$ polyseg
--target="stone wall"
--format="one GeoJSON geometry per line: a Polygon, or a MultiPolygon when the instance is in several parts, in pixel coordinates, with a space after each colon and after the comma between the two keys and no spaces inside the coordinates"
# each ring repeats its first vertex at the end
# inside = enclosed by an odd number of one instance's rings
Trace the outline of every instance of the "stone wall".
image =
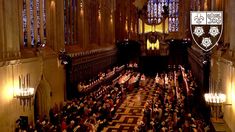
{"type": "Polygon", "coordinates": [[[226,101],[223,106],[224,118],[223,118],[231,130],[231,131],[235,131],[235,126],[233,125],[235,122],[234,116],[235,116],[235,93],[235,69],[234,64],[235,62],[233,57],[232,59],[230,55],[225,53],[222,57],[218,54],[213,55],[212,59],[211,72],[211,76],[214,81],[215,79],[215,84],[213,84],[214,89],[215,88],[218,88],[222,93],[226,94],[226,101]]]}

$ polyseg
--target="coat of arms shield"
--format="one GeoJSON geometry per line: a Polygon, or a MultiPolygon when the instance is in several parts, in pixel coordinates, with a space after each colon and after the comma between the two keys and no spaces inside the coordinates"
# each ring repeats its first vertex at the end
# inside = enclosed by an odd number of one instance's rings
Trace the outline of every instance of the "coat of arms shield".
{"type": "Polygon", "coordinates": [[[220,38],[222,34],[223,26],[223,12],[221,11],[191,11],[190,14],[190,29],[192,37],[195,42],[202,50],[206,51],[206,52],[210,50],[216,45],[220,38]]]}

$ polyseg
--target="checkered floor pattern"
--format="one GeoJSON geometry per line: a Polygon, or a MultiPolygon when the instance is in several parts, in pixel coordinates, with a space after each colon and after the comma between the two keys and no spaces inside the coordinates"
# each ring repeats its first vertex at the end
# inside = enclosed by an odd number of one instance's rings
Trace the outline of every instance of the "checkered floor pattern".
{"type": "Polygon", "coordinates": [[[135,90],[127,95],[127,97],[116,112],[116,113],[111,122],[109,122],[109,125],[102,130],[105,132],[133,132],[135,127],[137,126],[137,122],[142,120],[143,116],[143,109],[145,104],[149,97],[150,97],[153,95],[155,88],[155,86],[154,79],[148,78],[145,81],[144,86],[140,86],[139,88],[135,88],[135,90]]]}

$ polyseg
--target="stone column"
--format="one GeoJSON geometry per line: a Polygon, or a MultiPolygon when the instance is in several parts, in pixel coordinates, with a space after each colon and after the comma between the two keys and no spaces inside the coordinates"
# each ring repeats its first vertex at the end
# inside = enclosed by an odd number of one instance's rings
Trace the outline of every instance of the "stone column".
{"type": "Polygon", "coordinates": [[[235,50],[235,37],[231,36],[235,34],[235,22],[234,24],[235,18],[235,9],[234,11],[235,7],[235,1],[233,0],[228,0],[229,2],[228,16],[229,20],[228,20],[230,25],[228,26],[230,27],[229,30],[230,30],[229,34],[230,38],[229,36],[230,44],[230,48],[233,50],[235,50]]]}
{"type": "Polygon", "coordinates": [[[47,37],[47,45],[53,49],[55,49],[56,39],[56,16],[55,12],[56,14],[56,9],[57,3],[53,0],[48,0],[50,1],[46,1],[46,8],[47,6],[46,15],[46,21],[47,37]]]}
{"type": "Polygon", "coordinates": [[[3,1],[0,1],[0,18],[3,18],[1,19],[0,20],[0,29],[3,29],[1,30],[0,31],[0,60],[3,59],[4,54],[5,50],[5,46],[4,43],[5,45],[4,38],[4,24],[3,9],[3,1]]]}
{"type": "Polygon", "coordinates": [[[84,16],[82,17],[84,17],[83,28],[82,26],[83,30],[83,48],[85,48],[89,47],[88,43],[89,35],[89,27],[88,23],[89,19],[88,21],[88,15],[89,15],[87,10],[89,10],[89,5],[88,4],[90,3],[89,0],[83,0],[83,1],[84,16]]]}
{"type": "Polygon", "coordinates": [[[56,31],[56,35],[55,39],[56,38],[55,42],[56,42],[54,47],[55,47],[56,50],[64,49],[65,44],[64,43],[64,0],[56,0],[56,9],[55,16],[56,14],[56,19],[55,23],[56,27],[55,33],[56,31]]]}
{"type": "Polygon", "coordinates": [[[230,35],[229,36],[230,32],[230,26],[229,28],[230,24],[230,18],[231,20],[230,16],[229,1],[230,0],[227,0],[222,3],[224,3],[223,16],[224,16],[223,19],[223,32],[222,36],[223,35],[222,37],[224,42],[225,45],[225,43],[229,43],[229,39],[230,35]]]}
{"type": "Polygon", "coordinates": [[[19,38],[20,34],[19,29],[19,14],[18,5],[18,1],[16,1],[2,0],[0,3],[0,17],[1,15],[0,25],[1,29],[0,34],[0,39],[1,47],[2,57],[5,58],[14,58],[19,56],[20,46],[19,42],[20,42],[19,38]]]}

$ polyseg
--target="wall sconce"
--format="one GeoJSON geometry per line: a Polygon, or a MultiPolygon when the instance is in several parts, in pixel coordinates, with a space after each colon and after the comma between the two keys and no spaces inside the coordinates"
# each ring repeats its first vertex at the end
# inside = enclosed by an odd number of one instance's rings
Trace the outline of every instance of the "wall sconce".
{"type": "Polygon", "coordinates": [[[126,19],[125,24],[125,29],[127,33],[128,31],[128,21],[126,19]]]}
{"type": "Polygon", "coordinates": [[[211,93],[206,93],[204,96],[205,100],[209,105],[211,109],[212,115],[212,117],[215,117],[217,121],[218,118],[222,118],[223,117],[222,110],[222,105],[226,100],[226,95],[221,93],[213,93],[209,92],[211,93]]]}
{"type": "Polygon", "coordinates": [[[99,9],[98,12],[98,20],[101,21],[101,9],[99,9]]]}
{"type": "Polygon", "coordinates": [[[133,31],[133,23],[131,21],[130,29],[131,27],[130,31],[131,30],[132,33],[133,31]]]}
{"type": "Polygon", "coordinates": [[[51,3],[51,7],[54,8],[55,8],[55,1],[52,0],[51,3]]]}
{"type": "Polygon", "coordinates": [[[113,18],[111,13],[110,18],[110,22],[113,23],[113,18]]]}
{"type": "Polygon", "coordinates": [[[206,93],[204,96],[206,102],[209,103],[214,103],[218,104],[223,103],[226,101],[226,95],[221,93],[216,94],[218,93],[206,93]]]}
{"type": "Polygon", "coordinates": [[[81,0],[80,3],[80,15],[82,16],[84,14],[83,7],[83,1],[81,0]]]}
{"type": "Polygon", "coordinates": [[[83,6],[83,1],[81,0],[80,3],[80,7],[82,10],[83,6]]]}
{"type": "Polygon", "coordinates": [[[31,104],[31,100],[34,95],[34,90],[35,92],[34,88],[30,87],[30,74],[25,75],[27,76],[20,75],[19,78],[19,88],[14,88],[13,95],[13,97],[19,99],[20,101],[20,105],[26,106],[24,105],[29,105],[31,104]]]}
{"type": "MultiPolygon", "coordinates": [[[[217,121],[217,118],[223,118],[223,108],[225,107],[222,107],[226,105],[230,105],[232,104],[227,104],[226,101],[227,99],[226,94],[222,93],[221,90],[222,92],[221,86],[222,88],[222,81],[221,79],[217,79],[220,81],[216,82],[212,79],[210,77],[210,84],[209,93],[206,93],[204,96],[205,100],[210,107],[211,109],[212,114],[211,112],[212,117],[215,117],[217,121]]],[[[220,73],[218,73],[218,78],[220,78],[220,73]]]]}

